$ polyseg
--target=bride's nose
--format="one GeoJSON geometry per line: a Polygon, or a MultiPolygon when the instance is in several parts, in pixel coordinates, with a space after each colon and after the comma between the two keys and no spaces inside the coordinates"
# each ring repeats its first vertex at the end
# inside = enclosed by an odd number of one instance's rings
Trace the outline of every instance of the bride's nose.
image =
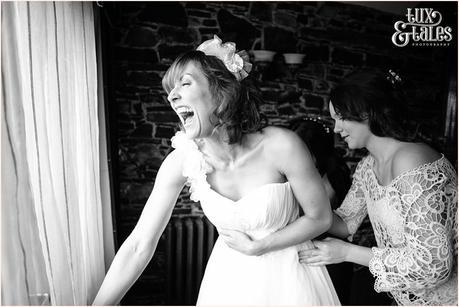
{"type": "Polygon", "coordinates": [[[176,100],[180,98],[180,96],[178,91],[176,87],[174,87],[169,94],[167,98],[170,103],[173,104],[176,100]]]}

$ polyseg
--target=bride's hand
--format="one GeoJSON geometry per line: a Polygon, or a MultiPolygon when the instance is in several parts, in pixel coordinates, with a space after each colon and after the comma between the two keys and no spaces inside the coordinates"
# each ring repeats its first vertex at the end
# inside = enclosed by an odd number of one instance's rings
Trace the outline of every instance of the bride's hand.
{"type": "Polygon", "coordinates": [[[227,229],[218,229],[219,233],[222,238],[229,247],[234,249],[244,254],[249,255],[253,255],[257,256],[261,254],[256,240],[252,240],[246,233],[240,231],[227,229]]]}
{"type": "Polygon", "coordinates": [[[298,252],[299,258],[300,263],[301,263],[313,266],[321,266],[330,264],[339,263],[346,261],[347,254],[348,248],[350,243],[334,238],[327,237],[323,240],[312,241],[316,248],[305,250],[301,250],[298,252]]]}

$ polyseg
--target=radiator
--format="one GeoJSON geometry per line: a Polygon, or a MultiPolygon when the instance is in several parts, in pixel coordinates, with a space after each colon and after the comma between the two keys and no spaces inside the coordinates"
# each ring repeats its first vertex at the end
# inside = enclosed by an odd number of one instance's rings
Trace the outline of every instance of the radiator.
{"type": "Polygon", "coordinates": [[[173,217],[166,228],[166,248],[167,270],[167,300],[170,305],[195,305],[204,270],[218,234],[215,228],[208,219],[202,216],[189,216],[185,217],[173,217]]]}

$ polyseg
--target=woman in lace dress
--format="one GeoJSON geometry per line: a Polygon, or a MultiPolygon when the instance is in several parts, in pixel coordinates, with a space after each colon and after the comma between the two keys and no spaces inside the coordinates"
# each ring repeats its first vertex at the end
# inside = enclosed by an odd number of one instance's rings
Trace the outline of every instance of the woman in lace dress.
{"type": "Polygon", "coordinates": [[[446,158],[425,144],[413,142],[404,123],[403,96],[400,88],[401,78],[390,70],[387,75],[373,70],[363,70],[352,74],[332,91],[330,103],[330,113],[335,122],[334,133],[339,133],[351,149],[366,148],[369,154],[359,163],[353,176],[353,183],[343,203],[335,212],[334,221],[329,233],[345,238],[353,235],[367,214],[371,221],[378,247],[368,248],[333,238],[313,242],[317,248],[300,252],[301,262],[316,266],[347,261],[367,266],[376,279],[374,287],[377,292],[390,292],[398,305],[457,305],[457,172],[446,158]]]}
{"type": "Polygon", "coordinates": [[[204,212],[217,228],[220,234],[207,265],[198,300],[199,305],[338,305],[339,301],[325,267],[315,268],[300,264],[298,256],[299,244],[312,248],[311,239],[326,231],[332,223],[332,211],[320,178],[306,146],[292,131],[271,127],[261,129],[256,104],[260,96],[243,80],[251,69],[244,54],[237,54],[233,43],[222,43],[218,36],[200,45],[197,51],[191,51],[179,57],[164,75],[163,82],[171,106],[180,119],[183,128],[172,140],[173,151],[166,157],[157,174],[152,192],[133,231],[119,249],[94,301],[96,305],[117,304],[145,267],[152,256],[169,219],[178,196],[185,184],[190,186],[191,200],[200,201],[204,212]],[[299,206],[305,214],[299,218],[299,206]],[[232,248],[236,240],[238,249],[232,248]]]}

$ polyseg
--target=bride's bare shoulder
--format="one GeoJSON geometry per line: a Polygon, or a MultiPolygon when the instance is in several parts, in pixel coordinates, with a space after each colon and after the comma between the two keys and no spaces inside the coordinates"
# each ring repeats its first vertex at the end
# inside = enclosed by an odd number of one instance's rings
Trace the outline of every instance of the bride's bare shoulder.
{"type": "Polygon", "coordinates": [[[269,126],[262,130],[263,137],[263,141],[266,147],[276,153],[281,154],[288,154],[298,149],[305,150],[306,147],[302,141],[296,133],[291,130],[281,127],[269,126]]]}

